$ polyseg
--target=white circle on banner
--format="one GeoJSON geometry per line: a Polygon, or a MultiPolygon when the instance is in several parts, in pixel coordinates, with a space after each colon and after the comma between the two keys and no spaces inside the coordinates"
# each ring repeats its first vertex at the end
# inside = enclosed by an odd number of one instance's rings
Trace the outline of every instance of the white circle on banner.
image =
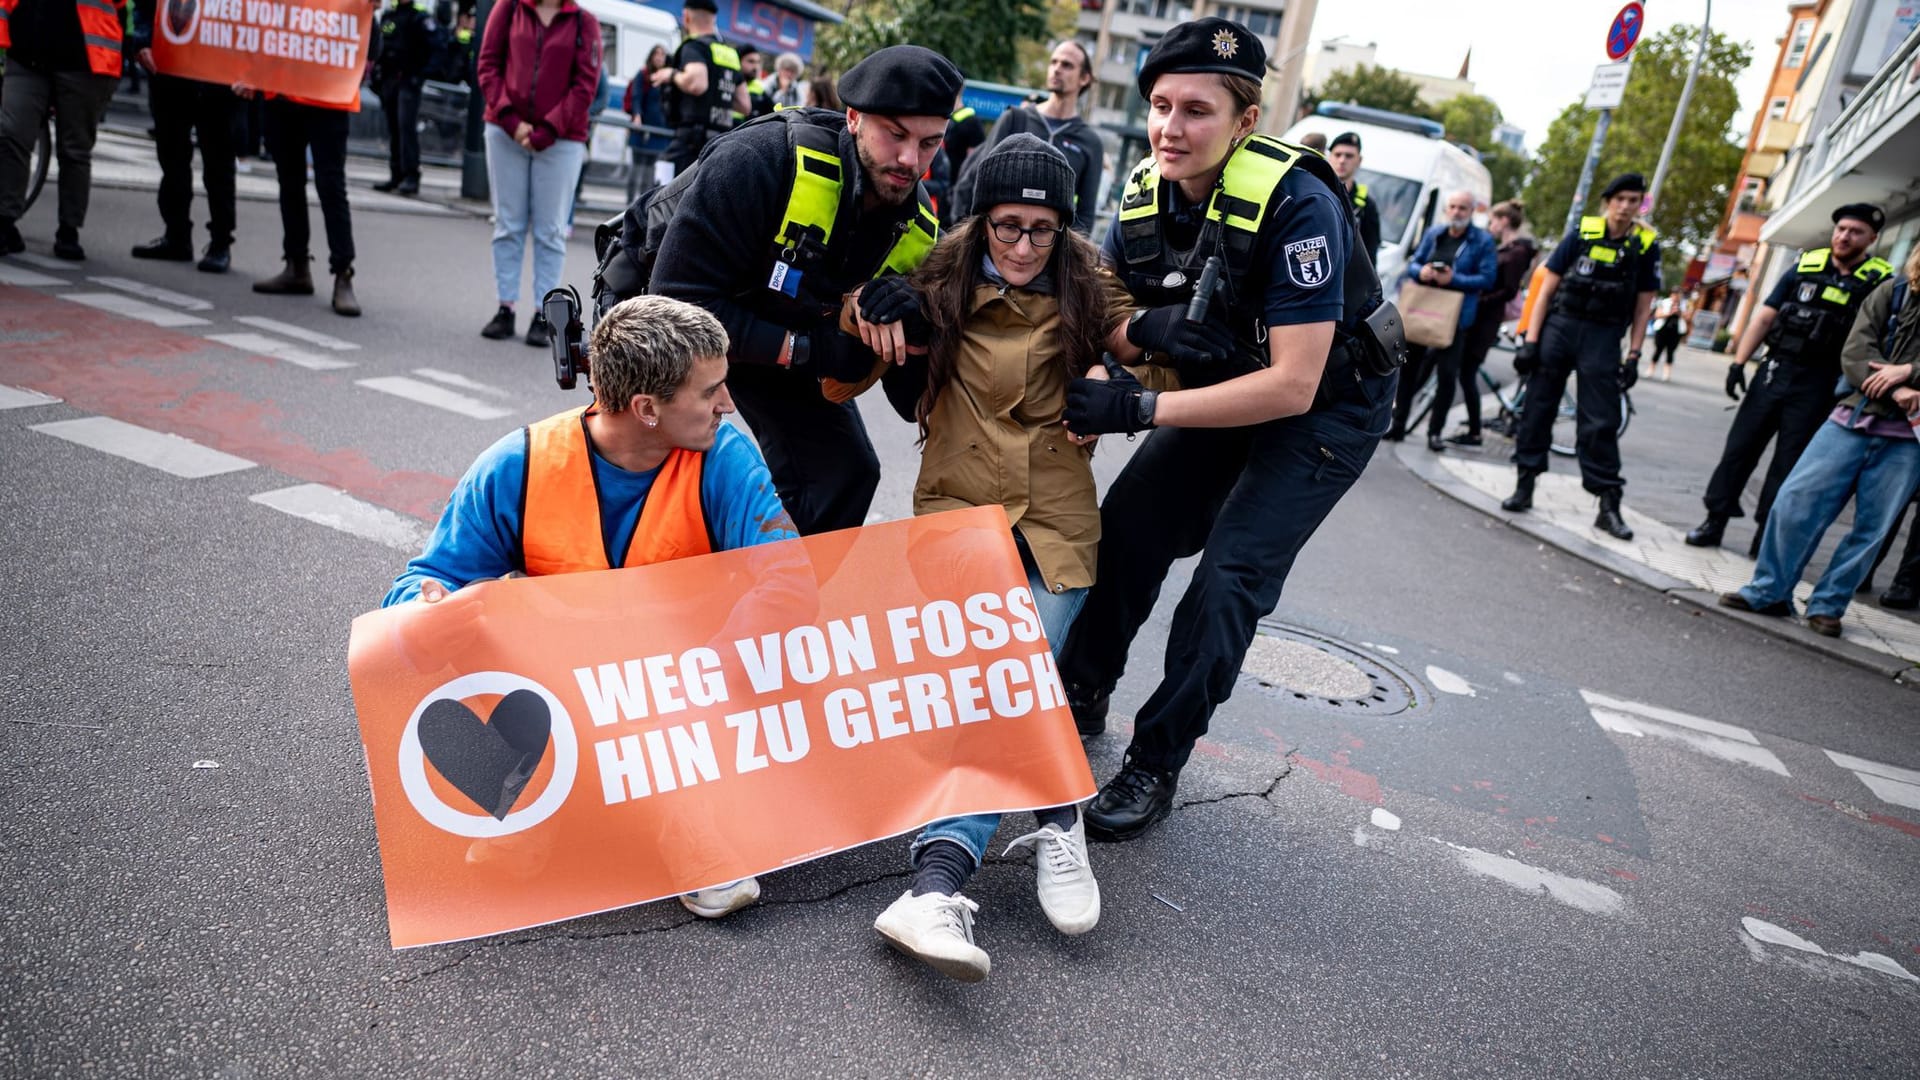
{"type": "Polygon", "coordinates": [[[515,673],[488,671],[460,676],[425,695],[408,719],[399,749],[399,770],[404,792],[416,811],[430,824],[453,835],[476,839],[504,836],[520,832],[546,820],[566,801],[577,775],[578,743],[568,712],[556,696],[540,684],[515,673]],[[538,695],[549,709],[550,744],[555,761],[548,784],[534,802],[499,819],[486,814],[471,814],[446,805],[433,789],[426,774],[426,762],[418,730],[420,719],[428,706],[442,699],[458,700],[479,695],[505,695],[518,690],[528,690],[538,695]]]}
{"type": "Polygon", "coordinates": [[[163,0],[156,19],[160,30],[167,40],[177,45],[187,45],[193,43],[200,15],[200,0],[163,0]]]}

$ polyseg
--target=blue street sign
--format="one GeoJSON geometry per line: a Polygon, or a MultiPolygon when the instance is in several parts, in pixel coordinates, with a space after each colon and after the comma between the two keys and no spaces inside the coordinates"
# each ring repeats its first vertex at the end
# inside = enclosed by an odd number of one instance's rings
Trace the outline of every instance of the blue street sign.
{"type": "Polygon", "coordinates": [[[1610,60],[1619,61],[1628,55],[1636,45],[1644,23],[1644,6],[1636,0],[1625,5],[1616,16],[1609,29],[1606,41],[1606,51],[1610,60]]]}

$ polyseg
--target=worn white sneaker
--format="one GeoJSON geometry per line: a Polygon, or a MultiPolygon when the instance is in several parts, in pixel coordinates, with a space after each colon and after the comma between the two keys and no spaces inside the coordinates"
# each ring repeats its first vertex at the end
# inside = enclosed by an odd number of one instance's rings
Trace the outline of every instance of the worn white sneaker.
{"type": "Polygon", "coordinates": [[[964,896],[933,893],[914,896],[909,889],[875,919],[874,927],[896,950],[919,959],[952,978],[965,982],[977,982],[985,979],[990,972],[990,956],[973,942],[972,926],[977,904],[964,896]]]}
{"type": "Polygon", "coordinates": [[[698,916],[708,919],[718,919],[751,905],[759,899],[761,891],[756,878],[748,877],[734,882],[681,895],[679,899],[685,908],[698,916]]]}
{"type": "Polygon", "coordinates": [[[1032,846],[1035,852],[1037,895],[1043,910],[1054,927],[1065,935],[1083,934],[1097,925],[1100,913],[1099,887],[1091,868],[1086,845],[1084,811],[1077,809],[1075,822],[1071,830],[1063,832],[1052,824],[1012,841],[1003,855],[1023,846],[1032,846]]]}

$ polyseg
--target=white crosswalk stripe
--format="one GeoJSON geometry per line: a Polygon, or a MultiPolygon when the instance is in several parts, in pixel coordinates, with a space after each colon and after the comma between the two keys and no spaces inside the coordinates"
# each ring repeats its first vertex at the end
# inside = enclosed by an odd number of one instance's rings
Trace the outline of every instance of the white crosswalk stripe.
{"type": "Polygon", "coordinates": [[[113,276],[89,276],[88,281],[185,310],[194,311],[212,310],[214,305],[210,302],[199,298],[133,279],[113,276]]]}
{"type": "Polygon", "coordinates": [[[1589,706],[1595,722],[1607,731],[1637,737],[1653,736],[1683,744],[1710,756],[1757,767],[1784,777],[1791,774],[1778,757],[1759,744],[1758,738],[1749,730],[1665,708],[1616,698],[1583,689],[1581,693],[1589,706]]]}
{"type": "Polygon", "coordinates": [[[42,406],[59,403],[61,399],[26,389],[0,385],[0,410],[42,406]]]}
{"type": "Polygon", "coordinates": [[[119,293],[64,293],[59,295],[64,299],[162,327],[175,327],[207,325],[208,320],[150,303],[119,293]]]}
{"type": "Polygon", "coordinates": [[[299,518],[403,551],[418,552],[429,530],[425,524],[414,519],[362,501],[333,488],[318,484],[305,484],[252,495],[250,500],[299,518]]]}
{"type": "Polygon", "coordinates": [[[1909,809],[1920,809],[1920,772],[1855,757],[1828,750],[1826,754],[1837,765],[1850,771],[1882,801],[1909,809]]]}
{"type": "Polygon", "coordinates": [[[310,370],[333,370],[356,366],[354,362],[336,359],[309,351],[293,344],[258,333],[206,334],[208,339],[241,351],[274,358],[310,370]]]}
{"type": "Polygon", "coordinates": [[[460,389],[477,392],[504,398],[512,398],[512,393],[507,390],[482,383],[460,374],[432,368],[416,368],[413,373],[427,379],[460,389]]]}
{"type": "Polygon", "coordinates": [[[262,316],[243,315],[236,316],[234,321],[312,345],[334,351],[351,351],[360,348],[357,344],[297,325],[262,316]]]}
{"type": "Polygon", "coordinates": [[[204,446],[176,435],[154,431],[107,417],[96,416],[31,426],[32,430],[110,454],[184,478],[199,478],[254,468],[254,462],[204,446]]]}
{"type": "Polygon", "coordinates": [[[69,283],[66,279],[58,278],[19,266],[10,265],[4,261],[0,261],[0,284],[24,287],[40,287],[64,285],[69,283]]]}
{"type": "Polygon", "coordinates": [[[53,270],[72,271],[78,268],[75,263],[40,254],[28,252],[18,252],[6,257],[12,260],[42,269],[53,270]]]}
{"type": "Polygon", "coordinates": [[[426,405],[484,421],[509,416],[511,411],[484,402],[441,386],[402,376],[387,376],[358,380],[357,385],[426,405]]]}

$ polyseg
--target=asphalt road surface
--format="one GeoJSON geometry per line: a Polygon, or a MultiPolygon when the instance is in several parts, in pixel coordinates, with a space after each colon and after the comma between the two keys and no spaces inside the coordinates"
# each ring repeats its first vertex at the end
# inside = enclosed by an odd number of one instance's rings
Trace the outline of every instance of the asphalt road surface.
{"type": "MultiPolygon", "coordinates": [[[[766,877],[764,903],[716,924],[664,902],[464,944],[392,951],[367,781],[344,665],[349,621],[375,606],[463,468],[503,432],[585,399],[555,390],[545,352],[477,336],[492,310],[487,224],[471,218],[359,213],[361,320],[334,317],[323,300],[256,297],[247,282],[278,269],[274,207],[242,202],[235,273],[133,262],[125,250],[159,230],[150,195],[96,191],[84,266],[0,259],[0,529],[5,546],[0,752],[0,1074],[263,1077],[372,1075],[1911,1076],[1920,1073],[1920,697],[1905,688],[1626,584],[1434,493],[1383,452],[1305,553],[1235,695],[1182,778],[1178,812],[1140,842],[1093,848],[1105,915],[1085,938],[1060,938],[1036,909],[1029,866],[996,856],[971,884],[994,973],[965,987],[891,953],[869,925],[906,884],[904,841],[885,841],[766,877]]],[[[1112,733],[1088,745],[1096,777],[1112,775],[1132,708],[1151,690],[1182,568],[1134,651],[1112,733]]],[[[864,403],[885,470],[876,516],[908,515],[913,433],[874,400],[864,403]]],[[[52,228],[49,197],[22,224],[42,257],[52,228]]],[[[1129,448],[1110,436],[1096,461],[1109,480],[1129,448]]],[[[569,261],[577,283],[590,265],[583,230],[569,261]]]]}

